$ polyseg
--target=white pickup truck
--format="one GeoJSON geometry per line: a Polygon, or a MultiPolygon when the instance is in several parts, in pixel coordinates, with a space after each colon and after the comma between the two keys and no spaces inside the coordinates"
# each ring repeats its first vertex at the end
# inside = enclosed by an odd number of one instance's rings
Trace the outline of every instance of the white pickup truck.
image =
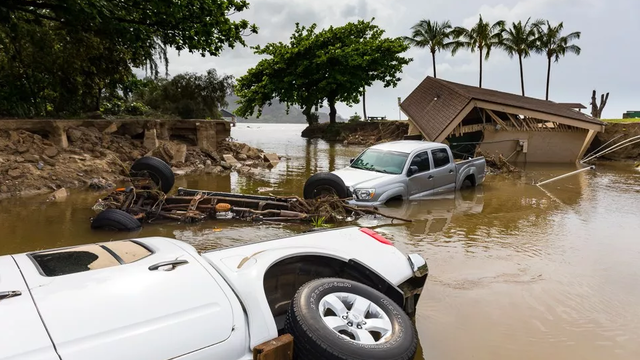
{"type": "Polygon", "coordinates": [[[401,140],[374,145],[366,149],[353,159],[348,167],[328,173],[324,172],[315,174],[306,181],[304,188],[304,198],[309,199],[332,193],[341,198],[353,198],[351,202],[358,205],[382,205],[392,200],[414,200],[457,190],[467,186],[476,186],[484,182],[486,163],[483,156],[456,162],[450,148],[443,143],[414,140],[401,140]]]}
{"type": "Polygon", "coordinates": [[[252,349],[285,333],[294,335],[294,358],[307,360],[362,359],[413,359],[417,346],[417,335],[410,319],[427,277],[427,263],[419,254],[404,255],[387,239],[367,228],[348,227],[307,233],[286,238],[200,253],[187,243],[167,238],[153,237],[83,245],[0,257],[0,360],[212,360],[252,359],[252,349]]]}

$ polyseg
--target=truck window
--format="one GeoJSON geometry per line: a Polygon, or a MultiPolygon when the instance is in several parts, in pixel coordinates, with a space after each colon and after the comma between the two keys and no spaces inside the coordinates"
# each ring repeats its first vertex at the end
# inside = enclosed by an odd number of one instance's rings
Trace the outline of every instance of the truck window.
{"type": "Polygon", "coordinates": [[[434,168],[439,168],[447,165],[451,162],[449,154],[446,149],[443,148],[439,149],[432,150],[433,161],[434,163],[434,168]]]}
{"type": "Polygon", "coordinates": [[[422,152],[415,155],[412,160],[410,166],[417,166],[418,168],[418,173],[424,172],[430,170],[429,155],[428,151],[424,151],[426,152],[422,152]]]}

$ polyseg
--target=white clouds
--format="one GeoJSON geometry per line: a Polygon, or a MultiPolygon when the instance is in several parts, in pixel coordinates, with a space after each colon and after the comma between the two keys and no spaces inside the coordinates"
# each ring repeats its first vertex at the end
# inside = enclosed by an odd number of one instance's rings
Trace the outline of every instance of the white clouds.
{"type": "MultiPolygon", "coordinates": [[[[588,103],[591,90],[611,91],[610,102],[605,110],[605,117],[619,117],[623,111],[639,106],[640,92],[637,85],[640,81],[640,72],[636,71],[636,63],[640,53],[632,37],[640,32],[640,25],[634,17],[640,14],[640,2],[636,0],[617,0],[605,3],[605,0],[485,0],[483,5],[476,0],[324,0],[320,1],[298,0],[250,0],[251,6],[248,11],[233,16],[237,18],[245,18],[260,26],[260,33],[246,38],[249,45],[263,44],[276,41],[288,41],[297,21],[306,26],[316,22],[319,27],[344,24],[349,21],[376,18],[375,23],[387,31],[388,36],[408,35],[413,24],[423,18],[438,20],[450,19],[453,25],[473,26],[481,12],[484,19],[492,22],[500,19],[511,21],[529,18],[549,19],[553,24],[563,20],[567,32],[582,30],[582,37],[578,42],[584,53],[580,56],[568,55],[552,66],[551,93],[552,100],[588,103]],[[632,34],[630,38],[625,38],[622,33],[632,34]]],[[[375,115],[386,115],[390,118],[397,117],[397,97],[406,98],[425,76],[433,73],[430,52],[420,49],[412,49],[405,54],[415,60],[403,70],[403,80],[396,89],[384,89],[380,83],[367,90],[368,113],[375,115]]],[[[219,58],[205,57],[184,52],[178,57],[174,51],[170,53],[170,74],[176,74],[185,71],[203,72],[212,67],[222,73],[240,76],[260,60],[249,48],[238,48],[225,51],[219,58]]],[[[483,63],[483,85],[498,90],[519,93],[519,77],[517,59],[511,59],[499,50],[493,50],[489,60],[483,63]]],[[[453,81],[476,85],[478,81],[479,55],[461,51],[454,57],[444,51],[436,54],[438,76],[453,81]]],[[[527,96],[543,97],[546,77],[546,60],[540,56],[535,56],[524,63],[527,96]]],[[[345,117],[362,108],[358,105],[349,108],[340,104],[338,111],[345,117]]]]}

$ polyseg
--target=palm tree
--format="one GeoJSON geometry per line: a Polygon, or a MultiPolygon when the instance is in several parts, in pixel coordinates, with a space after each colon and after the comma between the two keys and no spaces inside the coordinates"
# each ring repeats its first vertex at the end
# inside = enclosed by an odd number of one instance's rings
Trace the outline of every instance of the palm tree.
{"type": "Polygon", "coordinates": [[[565,56],[566,53],[572,53],[580,56],[581,48],[571,42],[580,38],[581,32],[573,32],[565,36],[560,36],[563,29],[563,22],[561,22],[557,25],[552,27],[548,20],[546,23],[546,28],[540,30],[540,40],[539,45],[541,52],[546,54],[548,61],[546,92],[546,100],[549,100],[549,86],[550,80],[551,60],[554,59],[554,62],[558,62],[561,56],[565,56]]]}
{"type": "Polygon", "coordinates": [[[539,28],[544,24],[544,20],[539,19],[530,24],[531,17],[524,24],[520,21],[512,23],[511,27],[505,30],[503,34],[503,40],[501,46],[511,58],[517,54],[519,61],[522,96],[525,96],[524,78],[523,71],[523,58],[526,58],[530,56],[532,52],[540,52],[539,48],[540,34],[539,28]]]}
{"type": "Polygon", "coordinates": [[[451,50],[456,42],[452,41],[453,35],[453,28],[449,20],[440,22],[423,19],[411,27],[412,33],[411,37],[404,37],[404,40],[411,45],[420,48],[428,48],[432,56],[433,68],[433,76],[437,78],[436,71],[436,66],[435,53],[444,50],[451,50]]]}
{"type": "Polygon", "coordinates": [[[505,22],[501,20],[492,24],[483,21],[481,14],[478,23],[474,25],[470,30],[462,27],[457,27],[452,31],[456,40],[452,48],[452,54],[455,55],[457,51],[464,48],[469,49],[472,53],[478,50],[480,58],[479,87],[482,87],[482,77],[483,53],[485,53],[484,60],[488,60],[490,55],[491,49],[498,46],[502,43],[502,35],[504,31],[505,22]]]}

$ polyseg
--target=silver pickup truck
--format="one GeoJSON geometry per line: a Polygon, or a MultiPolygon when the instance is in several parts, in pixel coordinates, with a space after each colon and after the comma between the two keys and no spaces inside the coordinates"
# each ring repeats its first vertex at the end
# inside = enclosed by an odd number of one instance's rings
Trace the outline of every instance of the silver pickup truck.
{"type": "Polygon", "coordinates": [[[353,159],[348,167],[329,173],[318,173],[309,178],[305,184],[304,191],[304,198],[315,198],[331,192],[342,198],[353,197],[352,203],[359,205],[381,205],[396,199],[411,200],[460,189],[465,186],[476,186],[484,182],[486,163],[483,156],[456,162],[449,147],[441,143],[413,140],[402,140],[379,144],[368,148],[353,159]]]}

